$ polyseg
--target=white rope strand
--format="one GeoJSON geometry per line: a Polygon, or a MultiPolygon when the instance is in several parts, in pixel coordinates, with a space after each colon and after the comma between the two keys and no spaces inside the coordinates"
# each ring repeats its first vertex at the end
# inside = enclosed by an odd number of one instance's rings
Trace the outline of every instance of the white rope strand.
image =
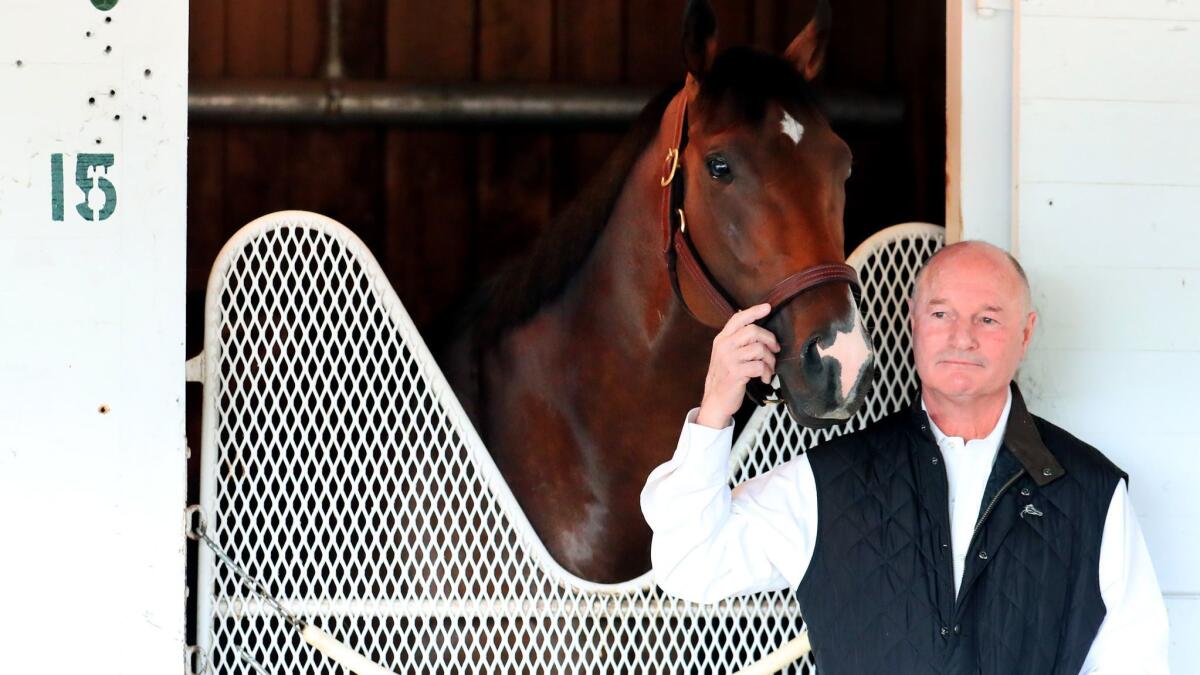
{"type": "Polygon", "coordinates": [[[303,640],[329,658],[351,671],[357,675],[397,675],[392,671],[387,669],[368,659],[345,644],[337,640],[323,630],[310,623],[305,625],[301,632],[303,640]]]}
{"type": "Polygon", "coordinates": [[[736,672],[734,675],[772,675],[793,663],[805,657],[811,650],[811,646],[807,629],[799,635],[757,661],[736,672]]]}

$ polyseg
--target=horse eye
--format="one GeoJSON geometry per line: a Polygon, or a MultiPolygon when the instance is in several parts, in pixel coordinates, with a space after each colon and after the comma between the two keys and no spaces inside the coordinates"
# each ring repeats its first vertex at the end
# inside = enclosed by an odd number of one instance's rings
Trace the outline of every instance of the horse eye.
{"type": "Polygon", "coordinates": [[[718,155],[714,155],[707,158],[706,163],[710,176],[715,179],[725,183],[731,182],[733,178],[729,164],[723,156],[718,155]]]}

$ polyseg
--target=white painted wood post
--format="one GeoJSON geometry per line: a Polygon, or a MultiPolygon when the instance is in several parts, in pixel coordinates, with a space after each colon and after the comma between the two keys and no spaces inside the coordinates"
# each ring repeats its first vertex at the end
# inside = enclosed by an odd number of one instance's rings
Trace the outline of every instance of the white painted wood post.
{"type": "Polygon", "coordinates": [[[948,243],[966,239],[983,239],[1007,249],[1011,248],[1013,145],[1013,15],[1011,0],[947,0],[947,185],[946,222],[948,243]]]}
{"type": "Polygon", "coordinates": [[[183,666],[185,453],[183,427],[187,3],[146,0],[10,0],[0,5],[0,246],[0,607],[0,673],[87,672],[154,674],[180,672],[183,666]]]}

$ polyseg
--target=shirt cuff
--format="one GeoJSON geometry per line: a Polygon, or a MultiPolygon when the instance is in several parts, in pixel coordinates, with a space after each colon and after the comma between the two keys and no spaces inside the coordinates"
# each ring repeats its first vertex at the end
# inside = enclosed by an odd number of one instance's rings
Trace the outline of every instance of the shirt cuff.
{"type": "Polygon", "coordinates": [[[679,469],[695,477],[704,477],[709,480],[717,480],[722,483],[728,479],[728,468],[733,436],[733,420],[729,420],[727,425],[719,430],[695,422],[700,408],[694,408],[688,413],[679,442],[678,456],[681,460],[679,469]]]}

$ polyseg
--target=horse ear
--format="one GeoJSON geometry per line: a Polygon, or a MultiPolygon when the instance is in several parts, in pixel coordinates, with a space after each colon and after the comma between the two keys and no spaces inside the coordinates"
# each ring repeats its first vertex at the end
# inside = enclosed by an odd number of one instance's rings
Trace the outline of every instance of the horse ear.
{"type": "Polygon", "coordinates": [[[823,65],[830,32],[831,20],[831,9],[828,0],[818,0],[813,17],[787,48],[783,56],[793,63],[807,81],[812,81],[819,73],[823,65]]]}
{"type": "Polygon", "coordinates": [[[689,0],[684,13],[683,47],[684,57],[689,73],[697,82],[703,80],[715,58],[717,43],[715,14],[708,0],[689,0]]]}

